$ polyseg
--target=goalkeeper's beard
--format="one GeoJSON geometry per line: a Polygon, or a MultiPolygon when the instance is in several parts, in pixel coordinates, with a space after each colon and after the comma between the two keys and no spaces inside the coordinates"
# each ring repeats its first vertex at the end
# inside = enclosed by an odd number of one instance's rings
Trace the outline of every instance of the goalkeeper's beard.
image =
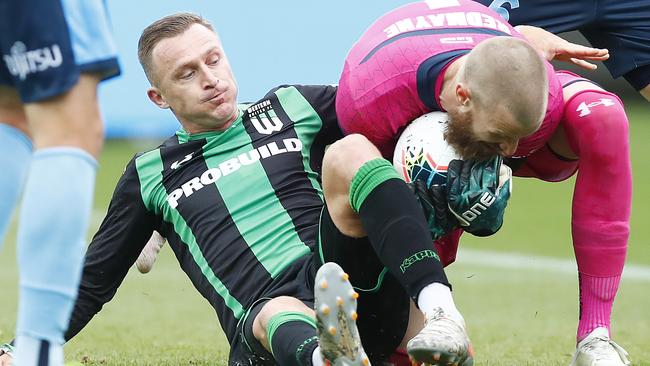
{"type": "Polygon", "coordinates": [[[501,154],[501,150],[498,144],[494,143],[489,143],[476,139],[471,128],[471,123],[472,116],[471,112],[460,113],[457,111],[449,111],[449,121],[446,127],[445,134],[445,139],[463,159],[475,159],[479,161],[484,161],[501,154]]]}

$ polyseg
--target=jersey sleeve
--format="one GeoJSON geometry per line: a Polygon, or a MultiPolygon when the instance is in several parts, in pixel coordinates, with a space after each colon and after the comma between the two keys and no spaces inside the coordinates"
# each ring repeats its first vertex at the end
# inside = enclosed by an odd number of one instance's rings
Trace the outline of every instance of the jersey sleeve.
{"type": "Polygon", "coordinates": [[[336,114],[335,103],[337,91],[337,87],[329,85],[297,85],[296,87],[312,106],[322,120],[323,126],[320,133],[329,144],[343,137],[343,133],[339,125],[336,114]]]}
{"type": "Polygon", "coordinates": [[[306,101],[319,118],[321,123],[318,131],[311,142],[310,161],[310,165],[313,170],[320,173],[322,166],[322,160],[326,147],[344,136],[343,130],[340,127],[336,111],[336,99],[338,87],[330,85],[283,85],[269,91],[265,97],[270,99],[274,98],[273,94],[276,94],[283,89],[297,91],[297,93],[288,93],[292,98],[299,99],[306,101]]]}
{"type": "Polygon", "coordinates": [[[310,157],[310,165],[313,170],[320,173],[322,172],[322,162],[325,150],[327,146],[342,138],[344,135],[339,125],[336,112],[336,102],[337,87],[329,85],[299,85],[295,86],[310,104],[317,113],[322,121],[322,125],[320,130],[313,141],[310,157]]]}
{"type": "Polygon", "coordinates": [[[135,164],[135,159],[132,159],[127,166],[124,173],[118,182],[109,206],[108,211],[98,231],[94,236],[85,255],[84,266],[77,299],[72,314],[69,326],[65,336],[66,341],[75,336],[107,302],[111,300],[125,277],[129,269],[134,263],[153,232],[159,226],[159,219],[151,212],[146,209],[140,193],[140,186],[135,164]]]}
{"type": "Polygon", "coordinates": [[[274,93],[279,89],[289,87],[295,87],[317,113],[322,122],[322,126],[317,138],[326,145],[330,144],[344,136],[337,119],[335,104],[337,91],[338,87],[331,85],[284,85],[270,91],[269,94],[274,93]]]}

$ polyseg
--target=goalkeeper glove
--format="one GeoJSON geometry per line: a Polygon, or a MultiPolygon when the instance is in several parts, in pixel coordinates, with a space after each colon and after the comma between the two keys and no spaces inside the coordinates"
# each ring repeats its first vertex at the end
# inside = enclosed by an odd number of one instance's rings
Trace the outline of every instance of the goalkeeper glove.
{"type": "Polygon", "coordinates": [[[447,192],[445,187],[440,185],[433,185],[428,187],[424,181],[416,180],[408,184],[410,188],[414,191],[416,197],[423,209],[429,230],[434,240],[446,235],[458,226],[458,221],[449,211],[447,203],[447,192]]]}
{"type": "Polygon", "coordinates": [[[447,188],[449,209],[456,216],[463,230],[477,236],[488,236],[497,232],[503,224],[503,218],[507,202],[511,194],[512,172],[507,166],[503,165],[501,156],[487,161],[463,160],[453,160],[448,167],[447,188]]]}

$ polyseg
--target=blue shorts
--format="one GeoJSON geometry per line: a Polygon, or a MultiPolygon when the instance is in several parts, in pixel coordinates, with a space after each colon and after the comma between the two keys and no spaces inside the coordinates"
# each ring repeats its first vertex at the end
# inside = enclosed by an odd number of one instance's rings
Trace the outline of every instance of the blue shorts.
{"type": "Polygon", "coordinates": [[[3,62],[0,62],[0,84],[16,87],[24,103],[40,101],[66,92],[77,83],[80,73],[99,73],[103,80],[120,74],[116,47],[111,35],[104,0],[0,0],[0,50],[3,62]]]}
{"type": "Polygon", "coordinates": [[[611,58],[604,63],[614,78],[624,76],[627,81],[638,90],[650,84],[650,1],[646,0],[503,0],[474,0],[495,10],[512,25],[531,25],[540,27],[554,33],[576,30],[580,31],[594,47],[609,49],[611,58]]]}

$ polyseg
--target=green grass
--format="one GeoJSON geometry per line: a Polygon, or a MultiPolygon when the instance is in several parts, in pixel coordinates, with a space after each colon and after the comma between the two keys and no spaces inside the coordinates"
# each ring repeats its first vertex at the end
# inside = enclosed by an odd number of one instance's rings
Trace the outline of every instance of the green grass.
{"type": "MultiPolygon", "coordinates": [[[[462,245],[474,248],[488,248],[494,250],[560,257],[570,257],[574,255],[571,240],[570,224],[572,195],[575,177],[561,183],[549,183],[534,179],[515,178],[513,189],[513,195],[510,201],[503,228],[496,234],[487,238],[478,238],[465,235],[462,245]]],[[[628,258],[629,263],[650,265],[650,250],[648,243],[650,236],[650,207],[647,206],[650,201],[650,143],[650,107],[646,104],[628,107],[628,114],[631,120],[630,135],[634,190],[628,258]]],[[[616,173],[603,171],[601,184],[606,185],[610,175],[616,173]]]]}
{"type": "MultiPolygon", "coordinates": [[[[504,228],[493,237],[479,239],[467,235],[463,240],[459,261],[450,267],[448,273],[454,285],[456,301],[466,318],[477,355],[477,365],[538,366],[567,365],[573,349],[578,308],[576,275],[548,271],[503,269],[462,262],[462,248],[471,248],[573,259],[570,237],[570,215],[573,181],[551,184],[528,179],[517,179],[504,228]]],[[[164,248],[153,272],[145,276],[132,269],[117,295],[66,348],[67,359],[95,365],[226,365],[228,347],[213,310],[198,294],[179,268],[169,248],[164,248]]],[[[650,266],[650,224],[650,210],[645,206],[650,200],[650,165],[647,160],[650,155],[650,119],[647,105],[632,106],[629,111],[632,120],[631,139],[635,186],[631,236],[628,263],[650,266]]],[[[650,294],[647,281],[623,280],[613,314],[615,339],[629,351],[635,365],[650,365],[650,318],[647,314],[650,304],[650,294]]],[[[136,151],[155,145],[150,142],[111,141],[105,148],[98,177],[95,205],[99,213],[105,209],[114,186],[126,163],[136,151]]],[[[17,299],[14,233],[12,229],[0,258],[0,275],[2,286],[0,294],[0,340],[10,339],[13,333],[17,299]]],[[[607,184],[608,172],[603,172],[603,184],[607,184]]]]}
{"type": "MultiPolygon", "coordinates": [[[[517,252],[558,257],[569,257],[573,255],[570,230],[571,204],[575,177],[559,183],[549,183],[534,179],[515,178],[512,195],[503,228],[496,234],[487,238],[478,238],[467,235],[463,241],[463,246],[513,252],[517,252]]],[[[650,156],[650,110],[647,104],[627,107],[631,122],[630,137],[634,187],[628,262],[640,264],[650,265],[650,249],[647,244],[650,237],[650,227],[647,223],[650,218],[650,209],[647,205],[650,200],[650,164],[648,160],[650,156]]],[[[606,185],[610,175],[616,173],[603,171],[601,184],[606,185]]]]}
{"type": "MultiPolygon", "coordinates": [[[[576,276],[567,274],[557,274],[547,271],[529,271],[501,269],[462,264],[462,260],[451,267],[448,273],[453,284],[456,303],[466,319],[471,338],[477,354],[477,365],[523,366],[528,365],[543,366],[568,365],[575,343],[575,332],[578,312],[577,291],[578,286],[576,276]]],[[[648,282],[624,281],[620,288],[613,315],[613,336],[630,354],[636,366],[642,365],[650,366],[650,319],[646,313],[650,303],[648,292],[648,282]]]]}

